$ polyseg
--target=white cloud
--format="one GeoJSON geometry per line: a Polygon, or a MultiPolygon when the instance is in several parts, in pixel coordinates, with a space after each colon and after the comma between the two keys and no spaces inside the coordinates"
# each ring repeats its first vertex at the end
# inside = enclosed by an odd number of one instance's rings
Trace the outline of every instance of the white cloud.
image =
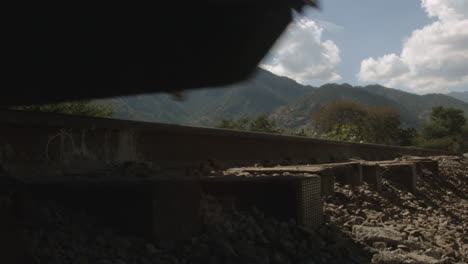
{"type": "Polygon", "coordinates": [[[321,20],[316,20],[315,22],[317,23],[319,27],[324,29],[325,31],[334,32],[339,32],[343,30],[345,28],[337,24],[333,23],[329,21],[321,20]]]}
{"type": "Polygon", "coordinates": [[[370,82],[381,82],[389,86],[404,86],[418,92],[437,92],[448,91],[453,88],[463,86],[468,86],[468,0],[422,0],[422,6],[431,17],[438,17],[437,21],[413,32],[409,38],[405,41],[400,55],[391,54],[376,58],[367,58],[361,62],[361,68],[358,76],[361,81],[370,82]]]}
{"type": "Polygon", "coordinates": [[[329,40],[322,41],[322,35],[323,27],[316,22],[306,17],[297,17],[288,27],[283,35],[270,52],[268,58],[261,63],[261,67],[278,75],[290,77],[303,84],[310,84],[316,81],[336,81],[342,78],[337,72],[338,68],[341,61],[339,49],[333,41],[329,40]]]}
{"type": "Polygon", "coordinates": [[[467,18],[468,12],[468,2],[465,0],[422,0],[422,6],[431,17],[437,17],[441,20],[447,21],[452,20],[462,20],[467,18]]]}

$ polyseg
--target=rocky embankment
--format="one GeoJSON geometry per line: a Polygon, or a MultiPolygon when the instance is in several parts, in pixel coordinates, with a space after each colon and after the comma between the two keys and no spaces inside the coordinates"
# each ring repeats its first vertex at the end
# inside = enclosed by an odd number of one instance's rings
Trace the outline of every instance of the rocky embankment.
{"type": "Polygon", "coordinates": [[[184,241],[173,242],[163,241],[152,242],[136,237],[121,236],[111,229],[96,225],[94,219],[84,212],[74,212],[53,202],[36,202],[34,212],[30,212],[33,220],[24,222],[24,231],[35,263],[107,264],[160,263],[174,264],[193,263],[263,263],[268,264],[309,263],[467,263],[468,187],[468,160],[440,159],[440,176],[433,175],[426,170],[418,180],[418,192],[414,194],[404,191],[384,180],[382,192],[378,193],[366,185],[352,189],[348,186],[335,185],[335,195],[324,199],[325,224],[315,231],[304,230],[293,222],[280,222],[265,216],[257,210],[242,212],[223,208],[213,197],[205,196],[202,201],[202,226],[198,234],[184,241]]]}
{"type": "Polygon", "coordinates": [[[45,203],[37,204],[38,221],[27,227],[27,235],[36,263],[112,264],[139,263],[143,264],[156,263],[176,264],[189,263],[274,263],[278,264],[297,263],[368,263],[371,256],[350,238],[345,235],[335,225],[328,223],[315,231],[303,230],[292,221],[288,223],[265,217],[262,213],[254,209],[250,212],[225,211],[213,197],[208,196],[203,199],[202,207],[203,223],[200,233],[185,241],[173,242],[162,241],[152,242],[139,238],[120,236],[111,230],[95,227],[91,217],[61,208],[54,203],[45,203]]]}
{"type": "Polygon", "coordinates": [[[414,194],[401,190],[384,180],[382,193],[378,193],[370,189],[367,185],[361,186],[353,190],[346,186],[335,186],[335,196],[327,198],[324,205],[326,214],[330,216],[330,222],[338,226],[342,231],[359,243],[363,243],[365,251],[373,254],[372,263],[468,263],[468,238],[467,234],[468,222],[468,160],[441,159],[439,163],[441,173],[438,177],[425,170],[418,180],[418,191],[414,194]]]}

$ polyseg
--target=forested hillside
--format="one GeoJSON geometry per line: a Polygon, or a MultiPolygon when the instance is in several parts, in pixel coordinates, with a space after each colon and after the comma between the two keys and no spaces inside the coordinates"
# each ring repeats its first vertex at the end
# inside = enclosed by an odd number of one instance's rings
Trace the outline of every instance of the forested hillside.
{"type": "Polygon", "coordinates": [[[468,91],[463,91],[465,92],[452,92],[448,94],[450,96],[463,101],[468,103],[468,91]]]}
{"type": "Polygon", "coordinates": [[[175,100],[172,96],[165,94],[146,95],[98,100],[97,103],[111,103],[115,105],[116,118],[156,122],[205,125],[209,126],[214,124],[223,118],[236,118],[253,116],[259,114],[268,114],[274,111],[277,107],[296,101],[312,91],[313,87],[301,85],[289,78],[277,76],[262,69],[258,69],[257,73],[250,79],[244,82],[226,87],[205,89],[193,91],[188,91],[183,93],[184,100],[180,101],[175,100]]]}
{"type": "MultiPolygon", "coordinates": [[[[267,114],[276,120],[278,125],[290,128],[307,127],[312,121],[313,114],[320,106],[335,100],[346,99],[369,105],[390,105],[399,111],[403,125],[417,128],[427,120],[432,107],[440,105],[453,107],[463,110],[468,115],[468,104],[448,95],[439,94],[417,95],[377,85],[371,85],[363,87],[354,87],[348,84],[327,84],[317,88],[302,85],[289,78],[278,76],[259,68],[257,73],[247,81],[226,87],[187,91],[183,93],[183,100],[175,100],[173,96],[166,94],[143,95],[109,99],[96,101],[100,103],[113,103],[116,118],[145,121],[208,126],[212,126],[224,119],[232,119],[244,117],[252,117],[262,114],[267,114]]],[[[451,94],[461,99],[466,93],[451,94]]]]}
{"type": "Polygon", "coordinates": [[[399,111],[403,125],[409,127],[413,127],[418,128],[423,122],[427,121],[432,107],[440,105],[454,107],[463,110],[468,115],[468,104],[446,95],[440,94],[417,95],[405,92],[395,89],[388,88],[378,85],[371,85],[363,87],[354,87],[348,84],[326,84],[315,90],[305,97],[291,104],[279,107],[271,116],[276,120],[279,125],[290,128],[297,128],[310,126],[313,118],[313,113],[323,105],[336,100],[346,99],[369,105],[388,105],[393,107],[399,111]]]}

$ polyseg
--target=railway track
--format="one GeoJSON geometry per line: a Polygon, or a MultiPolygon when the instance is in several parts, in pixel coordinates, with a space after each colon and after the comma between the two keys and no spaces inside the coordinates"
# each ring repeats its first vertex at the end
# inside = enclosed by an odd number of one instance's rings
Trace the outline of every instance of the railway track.
{"type": "Polygon", "coordinates": [[[148,221],[143,224],[137,221],[133,226],[141,227],[138,234],[148,234],[147,230],[161,237],[169,237],[192,232],[189,227],[185,232],[181,227],[196,218],[198,197],[201,192],[215,193],[222,196],[236,197],[245,196],[241,202],[247,206],[262,203],[265,210],[282,214],[284,219],[293,218],[307,227],[316,227],[322,223],[320,197],[334,194],[334,182],[359,186],[365,181],[380,190],[382,175],[392,175],[391,180],[416,193],[416,176],[425,167],[437,174],[437,162],[422,157],[404,162],[393,162],[395,158],[406,156],[418,157],[454,155],[446,152],[414,148],[345,142],[299,137],[184,126],[22,111],[2,111],[0,113],[0,164],[2,173],[22,185],[27,185],[33,195],[42,199],[67,200],[70,204],[92,208],[110,221],[121,218],[120,228],[124,227],[131,219],[120,214],[124,206],[133,215],[141,215],[140,219],[153,219],[155,214],[153,202],[157,201],[160,229],[152,227],[155,221],[148,221]],[[269,201],[285,190],[283,197],[290,197],[282,210],[269,207],[269,201]],[[167,215],[174,207],[181,207],[180,215],[167,215]],[[295,210],[289,210],[293,203],[295,210]],[[249,177],[258,175],[266,177],[249,177]],[[179,223],[173,219],[180,219],[179,223]]]}
{"type": "Polygon", "coordinates": [[[53,200],[77,211],[86,211],[101,223],[111,227],[123,234],[140,236],[148,239],[177,240],[189,237],[200,230],[200,202],[202,196],[208,194],[216,197],[224,208],[246,209],[255,207],[270,217],[284,221],[294,219],[295,223],[308,230],[314,230],[322,225],[326,219],[323,214],[323,198],[335,195],[335,184],[348,185],[353,189],[364,184],[377,192],[382,191],[382,179],[387,180],[407,191],[418,194],[417,178],[425,171],[429,171],[434,175],[438,175],[438,157],[451,155],[455,159],[462,159],[460,154],[414,148],[345,142],[308,138],[196,127],[72,116],[56,114],[1,110],[0,115],[0,172],[10,180],[1,183],[10,193],[15,192],[19,193],[26,211],[32,209],[27,200],[47,201],[53,200]]]}

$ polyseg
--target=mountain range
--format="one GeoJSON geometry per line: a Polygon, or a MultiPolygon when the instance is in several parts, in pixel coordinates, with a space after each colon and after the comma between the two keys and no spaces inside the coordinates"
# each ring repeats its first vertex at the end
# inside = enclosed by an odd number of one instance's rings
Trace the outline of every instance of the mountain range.
{"type": "Polygon", "coordinates": [[[260,68],[249,80],[229,86],[203,89],[183,92],[183,100],[177,100],[174,96],[167,94],[155,94],[113,98],[95,101],[99,103],[112,103],[115,107],[115,118],[153,122],[206,126],[213,126],[221,120],[231,118],[251,117],[261,114],[267,114],[276,120],[279,125],[290,128],[307,127],[310,123],[313,112],[326,103],[340,99],[348,99],[370,105],[390,105],[397,109],[400,113],[403,124],[410,127],[418,127],[427,120],[432,107],[439,105],[454,107],[463,110],[468,118],[468,92],[452,93],[448,95],[438,94],[417,95],[378,85],[358,86],[352,86],[348,84],[326,84],[320,87],[304,86],[286,77],[278,76],[260,68]]]}
{"type": "Polygon", "coordinates": [[[393,107],[399,111],[403,126],[419,128],[423,122],[428,120],[432,107],[439,105],[453,107],[464,110],[466,116],[468,117],[468,103],[463,102],[450,96],[442,94],[434,94],[418,95],[395,89],[387,88],[381,85],[355,86],[354,87],[348,84],[326,84],[314,90],[309,94],[294,103],[278,107],[271,115],[282,126],[292,128],[306,127],[310,125],[312,114],[323,105],[339,99],[346,99],[351,100],[368,105],[388,105],[393,107]]]}
{"type": "Polygon", "coordinates": [[[448,95],[458,99],[460,100],[468,103],[468,91],[463,91],[465,92],[452,92],[448,94],[448,95]]]}
{"type": "Polygon", "coordinates": [[[183,99],[178,101],[168,94],[155,94],[113,98],[95,101],[99,103],[110,103],[115,105],[116,113],[114,117],[122,119],[156,122],[211,126],[224,118],[232,118],[251,117],[260,114],[273,112],[278,106],[293,103],[312,91],[314,88],[310,86],[304,86],[291,79],[275,75],[267,71],[260,69],[249,80],[229,86],[188,91],[182,93],[183,99]]]}

